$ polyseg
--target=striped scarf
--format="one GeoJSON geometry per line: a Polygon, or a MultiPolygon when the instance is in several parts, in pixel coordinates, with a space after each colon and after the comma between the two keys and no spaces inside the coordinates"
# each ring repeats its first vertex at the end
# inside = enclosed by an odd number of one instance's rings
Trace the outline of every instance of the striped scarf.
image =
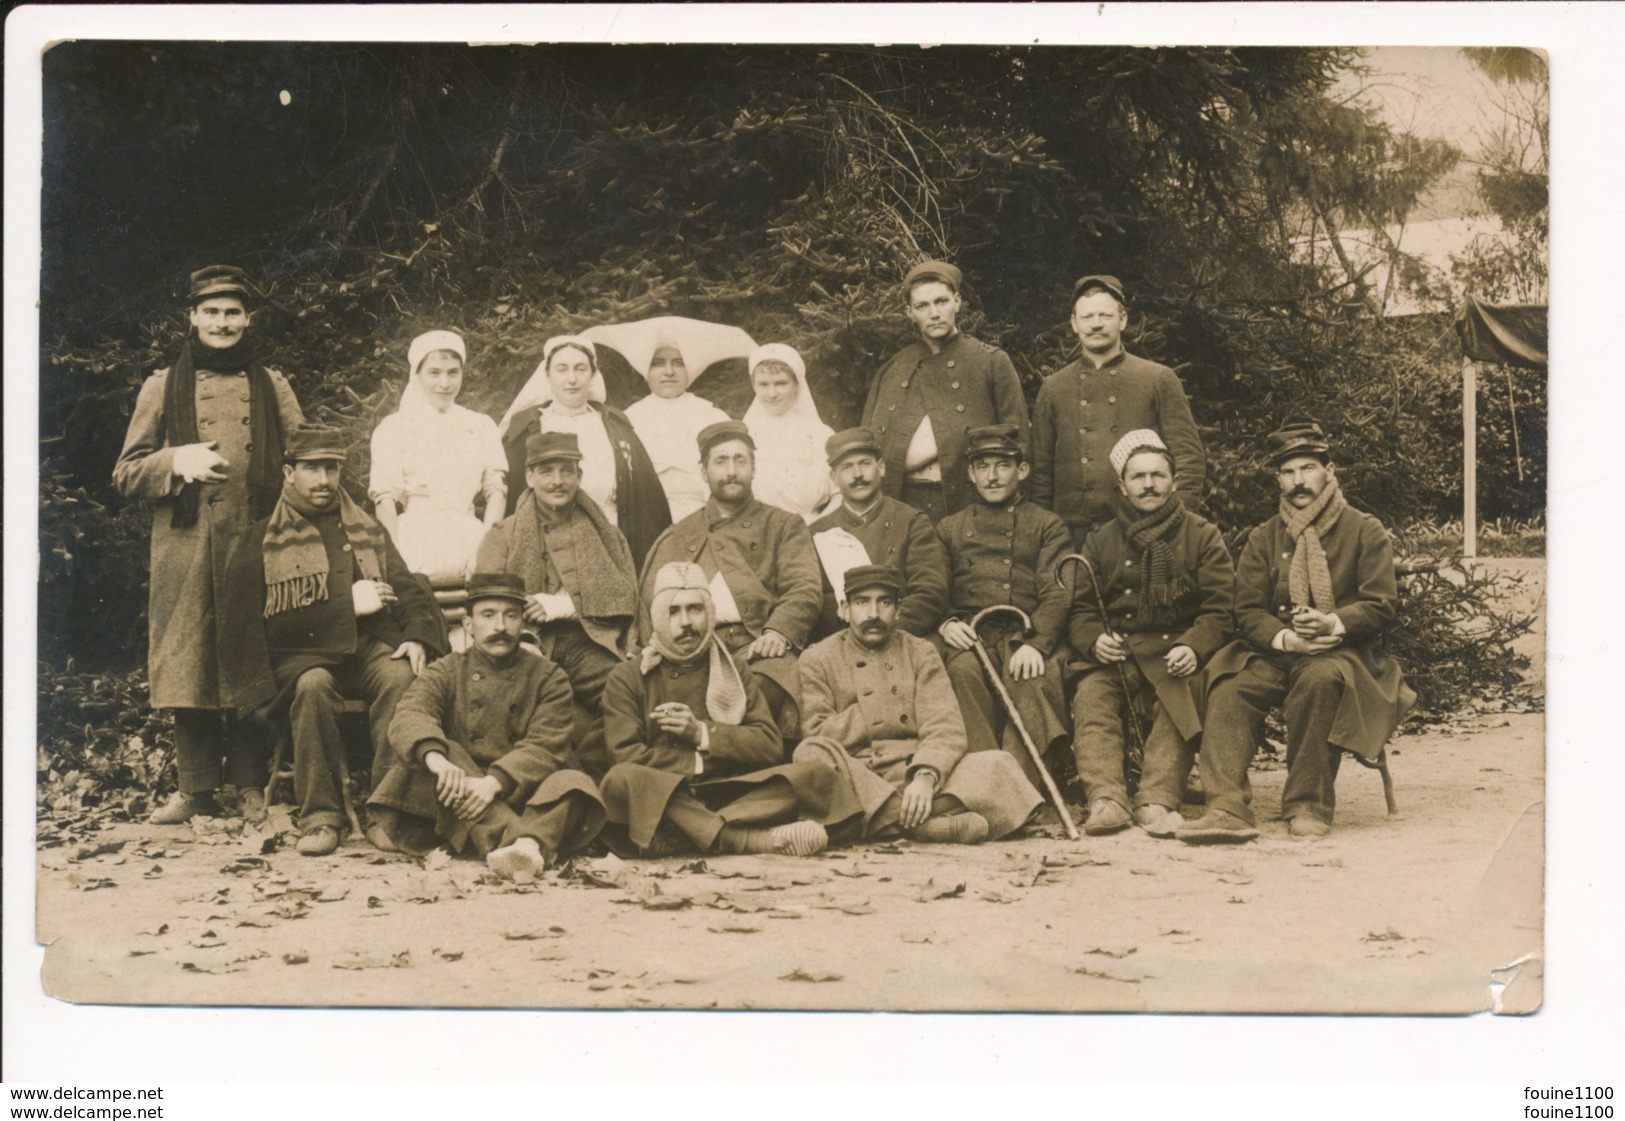
{"type": "Polygon", "coordinates": [[[1335,524],[1347,505],[1336,479],[1329,476],[1325,487],[1312,503],[1301,510],[1295,507],[1283,496],[1280,503],[1279,514],[1288,535],[1296,544],[1289,568],[1289,585],[1294,606],[1311,606],[1323,612],[1335,611],[1336,604],[1328,562],[1321,541],[1335,524]]]}
{"type": "MultiPolygon", "coordinates": [[[[320,529],[310,519],[332,516],[335,511],[318,509],[310,504],[287,481],[270,518],[262,544],[266,590],[264,614],[267,618],[329,599],[328,558],[320,529]]],[[[354,563],[364,579],[383,580],[388,545],[384,528],[359,509],[340,487],[337,514],[353,551],[354,563]]]]}
{"type": "Polygon", "coordinates": [[[1174,553],[1172,542],[1184,523],[1184,507],[1176,496],[1171,496],[1157,511],[1141,514],[1125,501],[1118,517],[1123,530],[1133,546],[1141,550],[1141,580],[1138,599],[1148,624],[1156,628],[1179,619],[1177,602],[1192,589],[1192,584],[1174,553]]]}

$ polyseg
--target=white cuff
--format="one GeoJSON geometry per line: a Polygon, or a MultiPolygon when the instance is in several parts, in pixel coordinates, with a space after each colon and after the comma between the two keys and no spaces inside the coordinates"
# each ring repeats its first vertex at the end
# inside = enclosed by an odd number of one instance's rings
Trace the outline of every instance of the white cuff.
{"type": "Polygon", "coordinates": [[[1333,628],[1330,634],[1334,637],[1342,637],[1346,632],[1346,627],[1338,614],[1333,613],[1328,616],[1333,620],[1333,628]]]}
{"type": "Polygon", "coordinates": [[[1284,628],[1278,631],[1272,640],[1271,645],[1272,649],[1279,651],[1286,651],[1286,637],[1289,632],[1289,629],[1284,628]]]}

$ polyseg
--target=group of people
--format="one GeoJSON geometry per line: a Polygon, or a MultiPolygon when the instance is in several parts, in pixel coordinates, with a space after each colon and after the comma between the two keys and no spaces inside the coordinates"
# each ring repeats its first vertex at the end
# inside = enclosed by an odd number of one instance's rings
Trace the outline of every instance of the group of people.
{"type": "Polygon", "coordinates": [[[1195,844],[1257,837],[1247,772],[1270,709],[1285,706],[1289,771],[1281,805],[1290,836],[1314,839],[1330,830],[1341,753],[1375,759],[1413,699],[1383,642],[1398,618],[1392,544],[1378,521],[1343,500],[1325,432],[1298,420],[1267,436],[1259,456],[1280,483],[1280,510],[1251,533],[1237,565],[1200,508],[1205,452],[1176,373],[1123,351],[1127,298],[1114,276],[1083,276],[1072,289],[1071,323],[1083,353],[1044,381],[1031,416],[1009,357],[958,330],[963,275],[948,262],[925,261],[904,277],[905,310],[920,335],[875,375],[860,426],[834,433],[821,421],[796,350],[739,337],[683,347],[685,321],[671,317],[555,338],[500,423],[457,405],[467,354],[460,335],[434,330],[411,342],[401,406],[373,434],[369,516],[346,493],[343,433],[306,423],[286,379],[265,366],[250,327],[258,293],[240,269],[214,265],[191,275],[189,335],[172,365],[143,384],[114,480],[123,494],[154,499],[149,657],[151,704],[174,710],[179,790],[151,819],[172,825],[204,813],[264,814],[258,767],[275,726],[291,744],[301,854],[333,853],[346,817],[340,716],[346,696],[365,700],[373,751],[365,836],[380,850],[470,849],[500,874],[524,879],[598,839],[633,857],[690,851],[813,854],[831,846],[891,837],[969,844],[1012,834],[1040,811],[1048,755],[1069,744],[1086,794],[1088,834],[1138,827],[1195,844]],[[755,402],[738,421],[690,392],[695,362],[747,348],[755,402]],[[599,343],[645,370],[651,394],[622,411],[608,404],[599,343]],[[433,589],[457,583],[467,594],[454,644],[433,589]],[[1206,810],[1193,821],[1180,815],[1198,757],[1206,810]]]}

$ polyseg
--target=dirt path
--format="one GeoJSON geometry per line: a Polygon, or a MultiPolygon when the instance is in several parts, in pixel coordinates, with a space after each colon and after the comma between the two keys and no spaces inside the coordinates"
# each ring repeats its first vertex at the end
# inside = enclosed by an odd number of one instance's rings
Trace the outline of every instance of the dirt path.
{"type": "Polygon", "coordinates": [[[1395,743],[1392,764],[1402,816],[1387,819],[1376,773],[1345,764],[1336,829],[1321,843],[1292,842],[1275,820],[1284,770],[1254,775],[1264,836],[1248,846],[1196,848],[1134,832],[1075,842],[1038,836],[971,849],[907,844],[863,847],[812,859],[732,857],[633,863],[582,861],[575,876],[522,887],[492,882],[477,862],[385,858],[354,841],[326,860],[303,859],[286,848],[262,854],[268,836],[121,824],[39,852],[38,937],[47,944],[44,987],[64,1000],[117,1003],[575,1008],[1467,1012],[1502,1002],[1508,1012],[1538,1005],[1542,940],[1543,718],[1490,713],[1395,743]]]}

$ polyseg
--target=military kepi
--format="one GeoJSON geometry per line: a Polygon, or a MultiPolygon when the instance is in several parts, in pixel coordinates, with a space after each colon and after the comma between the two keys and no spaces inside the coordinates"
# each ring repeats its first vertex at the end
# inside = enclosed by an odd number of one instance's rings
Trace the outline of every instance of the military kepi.
{"type": "Polygon", "coordinates": [[[1265,463],[1274,468],[1287,458],[1303,455],[1316,456],[1324,460],[1330,457],[1330,445],[1319,423],[1308,420],[1294,420],[1271,433],[1265,438],[1265,463]]]}
{"type": "Polygon", "coordinates": [[[577,434],[569,432],[538,432],[530,435],[526,442],[526,468],[545,462],[562,459],[580,461],[583,457],[580,450],[577,434]]]}
{"type": "Polygon", "coordinates": [[[1100,289],[1108,292],[1114,296],[1120,304],[1127,304],[1122,283],[1114,276],[1102,274],[1082,276],[1075,281],[1072,290],[1072,299],[1074,303],[1083,295],[1094,289],[1100,289]]]}
{"type": "Polygon", "coordinates": [[[754,450],[756,445],[748,427],[740,420],[727,420],[714,423],[702,429],[697,438],[702,461],[714,444],[729,440],[742,440],[754,450]]]}
{"type": "Polygon", "coordinates": [[[865,427],[853,427],[834,434],[826,440],[826,457],[829,465],[834,468],[844,456],[855,452],[866,451],[878,457],[881,453],[880,446],[872,429],[865,427]]]}
{"type": "Polygon", "coordinates": [[[944,283],[955,292],[959,292],[963,284],[963,275],[960,269],[949,263],[938,260],[924,260],[913,266],[906,274],[903,287],[906,294],[910,292],[915,285],[932,281],[944,283]]]}
{"type": "Polygon", "coordinates": [[[972,428],[968,431],[966,457],[967,461],[984,454],[1011,455],[1021,458],[1023,454],[1019,439],[1019,426],[1012,424],[997,424],[972,428]]]}
{"type": "Polygon", "coordinates": [[[466,583],[467,601],[471,605],[475,600],[493,598],[511,600],[523,606],[526,602],[524,584],[521,576],[503,572],[476,572],[469,576],[466,583]]]}
{"type": "Polygon", "coordinates": [[[345,460],[347,456],[346,445],[343,431],[331,426],[307,424],[296,429],[286,437],[284,448],[284,459],[290,462],[317,460],[345,460]]]}
{"type": "Polygon", "coordinates": [[[243,270],[239,267],[227,265],[210,265],[190,273],[188,292],[188,303],[193,306],[204,300],[218,296],[235,295],[248,304],[258,301],[258,292],[243,270]]]}
{"type": "Polygon", "coordinates": [[[847,570],[844,575],[843,583],[845,596],[850,599],[856,592],[872,588],[883,588],[895,595],[902,589],[902,581],[896,569],[889,566],[872,564],[856,566],[847,570]]]}

